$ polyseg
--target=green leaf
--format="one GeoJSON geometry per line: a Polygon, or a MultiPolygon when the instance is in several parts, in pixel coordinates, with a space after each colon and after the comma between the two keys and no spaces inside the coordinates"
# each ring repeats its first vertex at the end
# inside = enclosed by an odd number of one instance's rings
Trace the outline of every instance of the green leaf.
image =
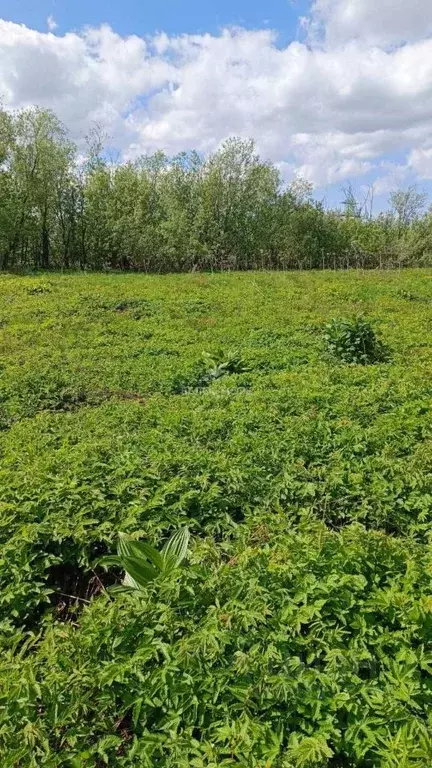
{"type": "Polygon", "coordinates": [[[106,567],[115,566],[121,566],[122,562],[121,558],[117,555],[107,555],[99,560],[99,565],[106,567]]]}
{"type": "Polygon", "coordinates": [[[117,584],[107,587],[107,592],[114,595],[119,594],[133,593],[141,589],[140,585],[132,579],[126,574],[122,585],[117,584]]]}
{"type": "MultiPolygon", "coordinates": [[[[122,558],[122,562],[128,576],[140,586],[145,586],[150,582],[157,578],[159,572],[153,567],[141,559],[127,556],[122,558]]],[[[126,578],[124,582],[126,586],[132,586],[131,582],[126,578]]]]}
{"type": "Polygon", "coordinates": [[[120,533],[118,543],[118,554],[121,559],[125,557],[132,557],[146,560],[159,570],[162,570],[164,563],[163,558],[159,552],[147,542],[143,542],[132,539],[124,534],[120,533]]]}
{"type": "Polygon", "coordinates": [[[124,557],[131,557],[134,553],[131,545],[133,540],[125,534],[119,531],[118,537],[118,541],[117,550],[119,557],[123,558],[124,557]]]}
{"type": "Polygon", "coordinates": [[[164,566],[164,560],[159,551],[146,542],[136,541],[130,542],[130,548],[132,551],[133,556],[145,558],[152,563],[155,568],[162,570],[164,566]]]}
{"type": "Polygon", "coordinates": [[[185,528],[179,529],[169,540],[164,546],[162,550],[162,553],[164,561],[164,569],[167,570],[178,566],[182,561],[186,555],[188,547],[190,536],[188,528],[186,526],[185,528]]]}

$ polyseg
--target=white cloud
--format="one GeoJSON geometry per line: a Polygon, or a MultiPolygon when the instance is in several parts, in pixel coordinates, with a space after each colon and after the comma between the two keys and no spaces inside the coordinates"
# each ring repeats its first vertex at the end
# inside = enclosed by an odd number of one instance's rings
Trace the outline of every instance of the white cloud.
{"type": "Polygon", "coordinates": [[[381,45],[399,44],[423,39],[432,34],[432,0],[314,0],[310,22],[310,31],[312,35],[324,37],[328,45],[332,46],[357,39],[370,44],[381,45]]]}
{"type": "Polygon", "coordinates": [[[413,171],[421,178],[427,180],[432,178],[432,146],[428,146],[415,148],[410,152],[408,159],[408,166],[413,171]]]}
{"type": "Polygon", "coordinates": [[[128,141],[128,131],[124,119],[135,99],[140,95],[162,86],[168,81],[173,70],[172,66],[159,57],[150,55],[146,41],[136,36],[122,38],[106,26],[95,29],[86,29],[80,34],[68,33],[63,36],[42,33],[17,24],[0,20],[0,92],[6,105],[14,108],[36,104],[54,109],[67,126],[75,139],[79,139],[88,129],[92,122],[98,122],[122,144],[128,141]]]}
{"type": "Polygon", "coordinates": [[[380,171],[382,174],[375,180],[373,185],[375,194],[380,195],[388,195],[391,191],[404,186],[405,183],[410,171],[408,164],[402,164],[387,162],[382,162],[380,165],[380,171]]]}
{"type": "Polygon", "coordinates": [[[58,27],[58,25],[55,20],[52,14],[47,17],[47,26],[49,31],[52,32],[58,27]]]}
{"type": "MultiPolygon", "coordinates": [[[[20,107],[36,103],[54,109],[69,128],[74,139],[79,141],[94,121],[102,125],[127,157],[161,148],[171,153],[190,148],[210,151],[229,135],[255,136],[260,153],[278,163],[285,175],[298,171],[318,185],[338,183],[347,178],[360,177],[379,165],[382,154],[411,152],[411,167],[421,173],[432,127],[432,39],[418,40],[390,50],[357,40],[340,45],[310,46],[294,42],[280,49],[271,30],[225,30],[219,35],[183,35],[170,37],[163,33],[149,40],[136,36],[122,37],[106,26],[58,35],[43,33],[0,19],[0,91],[7,106],[20,107]]],[[[337,8],[349,5],[357,14],[361,1],[316,0],[315,19],[318,5],[337,8]]],[[[371,0],[362,0],[371,9],[371,0]]]]}

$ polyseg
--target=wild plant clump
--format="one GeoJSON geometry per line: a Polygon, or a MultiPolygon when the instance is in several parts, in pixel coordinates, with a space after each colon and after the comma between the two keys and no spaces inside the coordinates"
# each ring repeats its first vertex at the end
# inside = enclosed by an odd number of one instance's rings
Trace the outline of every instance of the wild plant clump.
{"type": "Polygon", "coordinates": [[[341,361],[347,363],[366,365],[387,361],[389,355],[387,347],[377,336],[370,322],[362,316],[357,316],[350,320],[344,319],[333,319],[325,326],[324,339],[328,352],[341,361]]]}
{"type": "Polygon", "coordinates": [[[203,378],[210,382],[218,379],[225,375],[245,373],[249,371],[249,368],[243,359],[235,352],[225,354],[220,348],[215,354],[203,353],[203,358],[206,365],[206,372],[203,378]]]}

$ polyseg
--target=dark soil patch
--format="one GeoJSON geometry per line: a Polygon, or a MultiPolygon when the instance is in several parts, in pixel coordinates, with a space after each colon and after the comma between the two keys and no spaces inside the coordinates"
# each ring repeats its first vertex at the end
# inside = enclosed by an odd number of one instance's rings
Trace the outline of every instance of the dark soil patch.
{"type": "MultiPolygon", "coordinates": [[[[104,570],[97,565],[93,568],[80,565],[75,562],[64,562],[51,566],[48,571],[46,581],[48,588],[53,591],[50,596],[51,605],[60,619],[66,621],[75,621],[84,606],[90,603],[92,599],[120,580],[120,572],[116,569],[104,570]]],[[[97,550],[98,556],[106,553],[107,549],[104,542],[94,544],[92,549],[97,550]]]]}

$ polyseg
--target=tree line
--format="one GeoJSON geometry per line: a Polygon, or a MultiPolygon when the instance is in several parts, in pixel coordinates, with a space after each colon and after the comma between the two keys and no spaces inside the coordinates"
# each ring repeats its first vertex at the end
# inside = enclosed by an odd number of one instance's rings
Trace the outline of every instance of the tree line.
{"type": "Polygon", "coordinates": [[[59,119],[51,111],[35,108],[12,113],[0,108],[0,270],[54,269],[139,270],[154,272],[237,269],[305,269],[361,267],[366,268],[432,264],[432,212],[426,209],[426,196],[414,186],[391,193],[389,211],[373,216],[371,192],[359,203],[350,187],[344,190],[341,207],[332,210],[313,197],[311,184],[299,178],[285,186],[276,167],[258,157],[252,140],[228,139],[219,150],[205,158],[195,151],[168,157],[161,151],[126,163],[109,160],[101,135],[95,128],[87,138],[86,156],[80,156],[59,119]]]}

